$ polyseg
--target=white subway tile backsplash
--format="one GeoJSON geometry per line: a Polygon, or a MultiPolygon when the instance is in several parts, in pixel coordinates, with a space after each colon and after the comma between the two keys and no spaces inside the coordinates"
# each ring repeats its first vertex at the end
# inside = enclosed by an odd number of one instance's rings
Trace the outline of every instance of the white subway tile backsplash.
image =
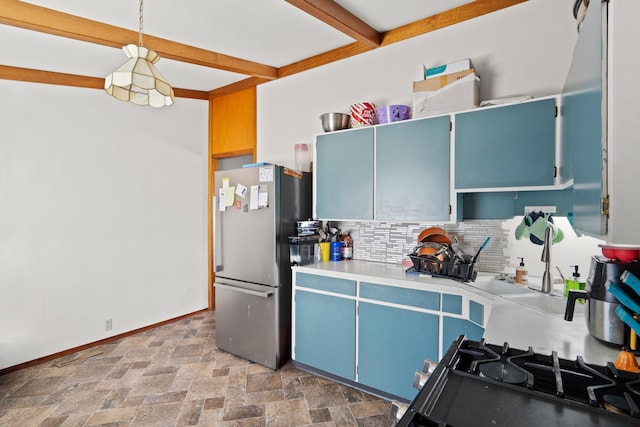
{"type": "MultiPolygon", "coordinates": [[[[433,225],[405,223],[389,223],[385,222],[375,223],[350,221],[333,223],[337,227],[344,231],[350,231],[354,241],[354,258],[364,260],[396,264],[400,264],[405,256],[411,253],[417,244],[417,237],[422,230],[433,225]]],[[[504,250],[507,246],[508,232],[502,225],[503,221],[495,220],[479,220],[463,222],[456,224],[436,225],[446,230],[449,235],[454,237],[459,241],[467,242],[477,249],[482,245],[487,236],[492,238],[478,258],[476,269],[480,271],[500,273],[510,261],[504,250]]]]}

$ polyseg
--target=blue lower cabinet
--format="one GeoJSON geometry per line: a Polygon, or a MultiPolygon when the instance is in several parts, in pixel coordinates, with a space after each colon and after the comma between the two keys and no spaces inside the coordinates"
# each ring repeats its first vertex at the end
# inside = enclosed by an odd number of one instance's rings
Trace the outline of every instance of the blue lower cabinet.
{"type": "Polygon", "coordinates": [[[370,283],[365,282],[361,282],[359,296],[360,298],[392,303],[407,306],[437,311],[440,310],[440,293],[423,290],[402,288],[393,286],[370,283]]]}
{"type": "Polygon", "coordinates": [[[484,333],[484,328],[468,320],[445,316],[443,318],[443,334],[442,338],[443,348],[443,353],[446,353],[452,342],[454,341],[462,334],[466,335],[467,339],[479,341],[481,339],[484,333]]]}
{"type": "Polygon", "coordinates": [[[359,306],[358,325],[358,382],[365,385],[411,401],[418,391],[411,385],[416,370],[421,370],[425,358],[438,362],[438,345],[439,341],[438,330],[438,316],[433,314],[369,303],[361,302],[359,306]]]}
{"type": "Polygon", "coordinates": [[[350,380],[355,380],[355,352],[356,342],[355,335],[356,315],[355,300],[297,290],[295,296],[295,357],[296,361],[350,380]]]}

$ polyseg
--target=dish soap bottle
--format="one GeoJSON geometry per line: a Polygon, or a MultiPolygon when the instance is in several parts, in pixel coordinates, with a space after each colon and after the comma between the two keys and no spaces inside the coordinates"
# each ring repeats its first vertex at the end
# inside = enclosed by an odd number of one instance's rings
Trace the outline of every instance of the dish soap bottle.
{"type": "Polygon", "coordinates": [[[518,267],[516,268],[515,283],[522,285],[527,285],[528,283],[528,272],[525,266],[523,257],[518,257],[519,260],[520,258],[520,263],[518,267]]]}
{"type": "Polygon", "coordinates": [[[564,297],[567,298],[570,290],[585,290],[585,283],[580,281],[579,265],[570,266],[570,267],[574,268],[573,276],[572,279],[564,279],[564,297]]]}

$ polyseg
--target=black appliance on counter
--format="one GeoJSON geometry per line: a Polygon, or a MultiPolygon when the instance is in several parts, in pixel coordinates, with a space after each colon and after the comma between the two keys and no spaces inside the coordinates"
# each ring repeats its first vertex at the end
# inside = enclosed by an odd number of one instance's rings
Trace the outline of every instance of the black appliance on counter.
{"type": "MultiPolygon", "coordinates": [[[[407,406],[394,401],[391,412],[400,426],[460,427],[539,426],[549,427],[586,426],[640,426],[640,374],[617,370],[611,362],[604,366],[587,364],[579,355],[575,360],[562,359],[554,352],[550,355],[535,353],[531,347],[527,350],[510,348],[507,343],[501,346],[466,339],[462,334],[451,346],[439,364],[424,363],[431,371],[414,400],[407,406]]],[[[413,384],[419,387],[427,373],[417,372],[413,384]]]]}
{"type": "Polygon", "coordinates": [[[624,291],[635,296],[635,292],[620,280],[622,275],[626,270],[640,278],[640,262],[623,262],[609,259],[605,257],[594,255],[591,259],[590,271],[587,279],[585,291],[572,290],[569,294],[565,314],[565,320],[569,321],[573,319],[574,306],[578,299],[586,299],[588,307],[585,318],[590,334],[601,341],[621,346],[630,346],[630,329],[615,313],[620,304],[617,298],[608,291],[607,284],[613,282],[624,291]]]}

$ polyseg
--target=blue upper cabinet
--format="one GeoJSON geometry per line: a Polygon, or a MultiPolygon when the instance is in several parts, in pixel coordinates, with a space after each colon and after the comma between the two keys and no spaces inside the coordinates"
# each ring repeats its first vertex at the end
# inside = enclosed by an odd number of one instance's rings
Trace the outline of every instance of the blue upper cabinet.
{"type": "Polygon", "coordinates": [[[562,165],[556,158],[557,98],[549,97],[524,102],[484,108],[425,119],[419,119],[318,135],[316,139],[314,218],[328,220],[420,221],[446,223],[467,218],[500,219],[513,216],[515,207],[507,191],[528,190],[533,196],[532,204],[557,205],[555,191],[567,188],[574,173],[566,147],[560,145],[562,165]],[[474,194],[503,194],[504,209],[492,202],[487,210],[477,209],[486,197],[473,200],[476,204],[471,206],[469,196],[474,194]]]}
{"type": "Polygon", "coordinates": [[[373,219],[374,207],[374,131],[373,127],[318,135],[316,142],[315,199],[315,218],[322,219],[346,220],[351,219],[369,220],[373,219]]]}
{"type": "Polygon", "coordinates": [[[562,92],[562,112],[563,154],[573,159],[573,225],[576,231],[600,238],[611,244],[626,244],[636,246],[640,243],[640,228],[638,224],[638,185],[640,178],[638,163],[640,156],[638,106],[640,87],[637,83],[637,69],[640,62],[635,54],[640,36],[640,28],[632,17],[640,15],[640,1],[635,1],[590,2],[572,57],[572,61],[562,92]]]}
{"type": "Polygon", "coordinates": [[[603,179],[603,154],[606,150],[606,140],[603,147],[603,115],[603,58],[602,9],[597,3],[587,11],[574,51],[573,58],[563,89],[562,121],[563,155],[573,160],[572,175],[574,179],[573,201],[574,205],[574,226],[577,230],[599,236],[606,233],[606,226],[601,213],[601,200],[607,193],[603,179]]]}
{"type": "Polygon", "coordinates": [[[539,100],[476,110],[455,115],[455,178],[454,185],[456,190],[468,189],[516,187],[549,186],[554,185],[556,170],[555,156],[556,124],[557,111],[555,98],[539,100]]]}
{"type": "Polygon", "coordinates": [[[443,116],[434,118],[405,122],[376,127],[376,153],[375,157],[376,173],[375,202],[375,218],[381,220],[404,220],[449,221],[450,217],[450,116],[443,116]]]}

